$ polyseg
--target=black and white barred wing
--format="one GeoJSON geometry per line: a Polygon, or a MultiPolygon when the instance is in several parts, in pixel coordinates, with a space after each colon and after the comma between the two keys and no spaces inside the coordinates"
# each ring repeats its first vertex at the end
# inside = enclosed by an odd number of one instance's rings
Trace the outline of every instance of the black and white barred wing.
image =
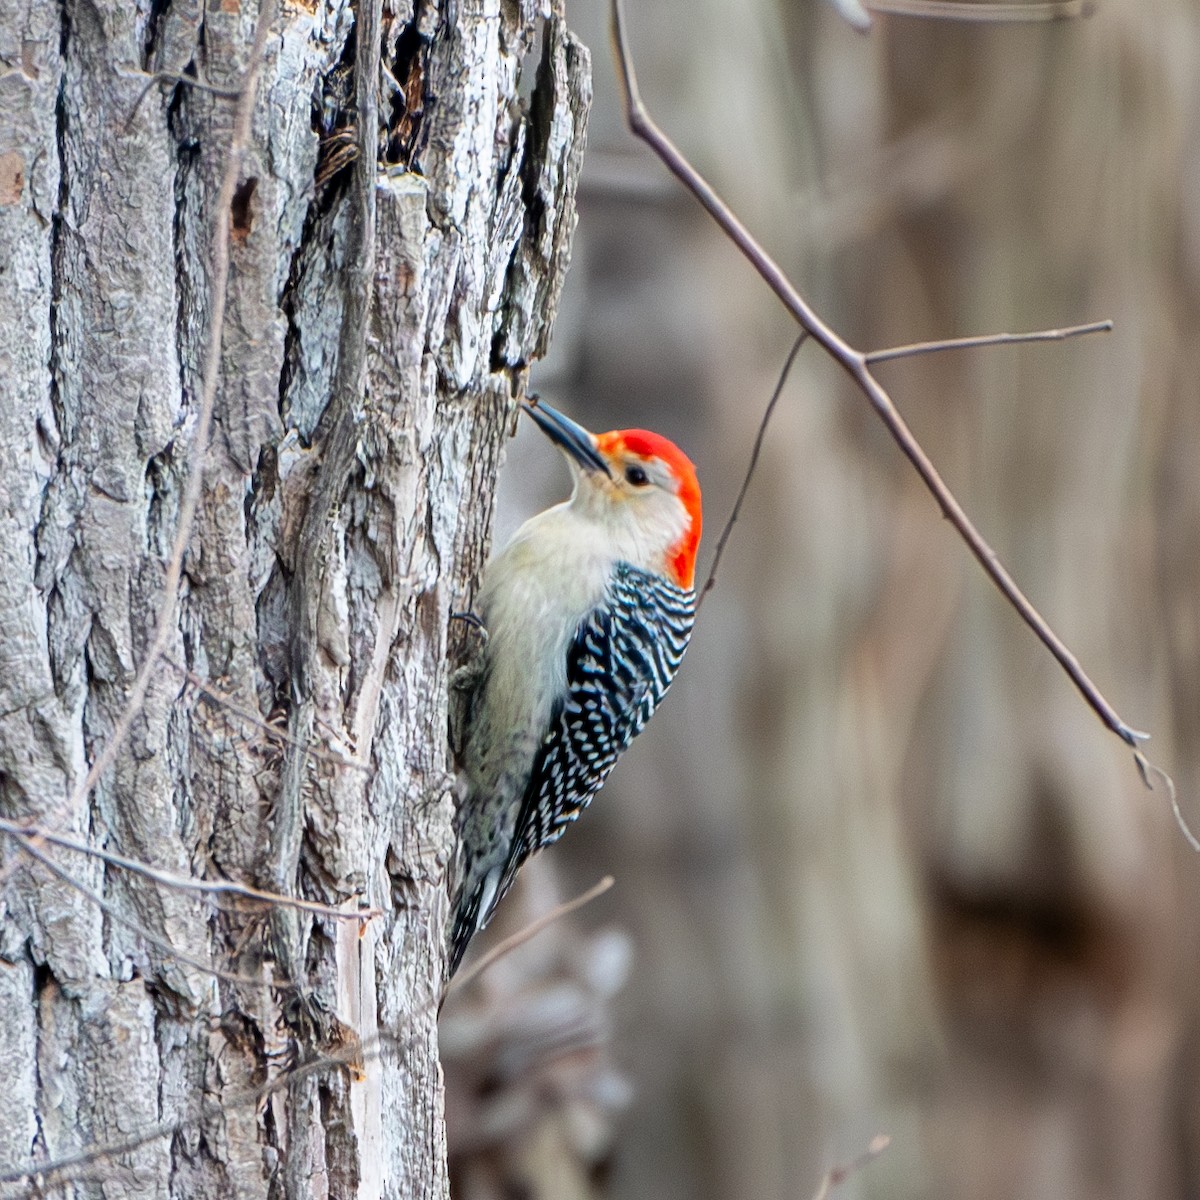
{"type": "Polygon", "coordinates": [[[513,849],[498,895],[506,891],[522,862],[536,850],[557,840],[602,786],[619,757],[644,726],[672,682],[690,638],[695,612],[695,592],[678,588],[665,579],[622,563],[615,572],[608,602],[594,611],[579,629],[568,655],[566,700],[547,731],[525,795],[514,838],[513,849]]]}

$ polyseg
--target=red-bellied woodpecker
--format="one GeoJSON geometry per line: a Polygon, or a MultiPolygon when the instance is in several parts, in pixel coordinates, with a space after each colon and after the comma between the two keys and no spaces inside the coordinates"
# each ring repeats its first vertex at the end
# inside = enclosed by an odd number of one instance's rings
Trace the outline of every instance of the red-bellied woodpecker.
{"type": "Polygon", "coordinates": [[[460,756],[465,790],[458,817],[463,856],[450,933],[449,971],[455,971],[472,936],[485,925],[529,854],[557,840],[602,786],[620,755],[645,724],[669,686],[689,641],[695,612],[694,568],[702,521],[700,491],[693,465],[673,443],[652,432],[625,429],[595,436],[543,403],[524,409],[567,458],[575,483],[571,498],[528,520],[487,568],[477,608],[487,636],[466,708],[460,756]]]}

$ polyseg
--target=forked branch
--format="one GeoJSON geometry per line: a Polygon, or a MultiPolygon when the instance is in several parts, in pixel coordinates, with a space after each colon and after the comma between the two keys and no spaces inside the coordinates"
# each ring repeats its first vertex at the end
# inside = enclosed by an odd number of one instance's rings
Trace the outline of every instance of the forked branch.
{"type": "MultiPolygon", "coordinates": [[[[1129,727],[1088,676],[1077,659],[1025,595],[970,520],[918,442],[891,399],[872,373],[871,362],[923,351],[913,346],[869,354],[853,348],[822,320],[753,235],[648,114],[640,95],[624,27],[621,0],[613,0],[613,35],[618,75],[624,96],[627,121],[633,133],[648,144],[661,161],[699,201],[773,291],[801,327],[815,341],[846,371],[870,402],[873,408],[989,578],[1050,652],[1106,727],[1134,749],[1149,735],[1129,727]]],[[[1024,335],[996,335],[995,341],[1034,340],[1024,335]]],[[[928,350],[949,348],[949,343],[930,344],[928,350]]],[[[1101,328],[1106,322],[1079,332],[1101,328]]]]}

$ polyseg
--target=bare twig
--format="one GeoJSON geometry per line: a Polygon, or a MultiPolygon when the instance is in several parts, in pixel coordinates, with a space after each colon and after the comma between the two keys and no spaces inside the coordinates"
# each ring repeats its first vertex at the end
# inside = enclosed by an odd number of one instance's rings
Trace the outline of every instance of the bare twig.
{"type": "Polygon", "coordinates": [[[80,1174],[65,1174],[73,1168],[89,1167],[104,1160],[132,1152],[162,1137],[170,1136],[190,1123],[186,1121],[161,1123],[123,1140],[93,1147],[33,1166],[0,1165],[0,1185],[17,1184],[23,1186],[23,1191],[3,1193],[3,1200],[15,1200],[19,1197],[45,1197],[51,1188],[64,1187],[69,1182],[77,1182],[85,1177],[80,1174]]]}
{"type": "Polygon", "coordinates": [[[1096,9],[1093,0],[1044,0],[1040,2],[1025,2],[965,3],[961,0],[861,0],[868,12],[944,20],[991,23],[1024,23],[1076,19],[1090,17],[1096,9]]]}
{"type": "Polygon", "coordinates": [[[180,504],[175,538],[166,568],[162,598],[155,630],[125,707],[112,732],[73,796],[73,806],[82,802],[115,759],[144,703],[156,666],[172,635],[184,560],[201,494],[219,372],[228,283],[231,210],[243,150],[248,142],[260,68],[276,6],[276,0],[261,0],[253,42],[237,105],[225,169],[217,199],[212,246],[212,296],[209,320],[209,332],[195,430],[189,452],[190,468],[180,504]]]}
{"type": "Polygon", "coordinates": [[[1158,777],[1163,781],[1167,790],[1173,814],[1180,830],[1192,850],[1200,853],[1200,841],[1192,831],[1180,807],[1176,787],[1171,777],[1164,771],[1152,762],[1140,751],[1135,751],[1134,759],[1143,783],[1148,790],[1154,790],[1153,777],[1158,777]]]}
{"type": "Polygon", "coordinates": [[[0,832],[18,839],[50,844],[81,854],[96,858],[108,864],[140,875],[175,890],[221,895],[230,895],[264,904],[285,906],[340,920],[355,920],[363,922],[382,915],[382,910],[371,908],[349,910],[264,890],[248,885],[226,880],[211,880],[181,875],[155,867],[148,863],[91,845],[34,824],[26,825],[0,818],[0,832]]]}
{"type": "Polygon", "coordinates": [[[573,899],[561,904],[502,941],[489,951],[467,970],[457,975],[446,989],[446,997],[460,989],[492,966],[496,961],[510,953],[534,937],[548,926],[581,908],[609,890],[614,884],[613,876],[605,876],[597,884],[573,899]]]}
{"type": "Polygon", "coordinates": [[[879,1134],[874,1137],[865,1151],[849,1163],[831,1168],[826,1174],[813,1200],[826,1200],[833,1189],[839,1186],[860,1170],[882,1154],[890,1146],[891,1138],[888,1134],[879,1134]]]}
{"type": "Polygon", "coordinates": [[[744,479],[730,514],[718,540],[710,570],[697,602],[697,611],[706,596],[715,584],[718,568],[725,548],[744,501],[759,459],[768,423],[779,400],[795,359],[807,336],[807,332],[802,330],[791,348],[759,425],[744,479]]]}
{"type": "Polygon", "coordinates": [[[1149,735],[1130,728],[1102,694],[1075,657],[1017,585],[992,549],[978,532],[906,424],[887,392],[872,375],[866,354],[852,347],[821,319],[756,239],[648,114],[640,95],[624,29],[621,0],[613,0],[613,31],[618,72],[624,94],[627,120],[633,133],[647,143],[664,164],[698,200],[761,276],[796,320],[848,374],[860,388],[895,441],[988,576],[1057,661],[1104,725],[1133,749],[1149,735]]]}
{"type": "Polygon", "coordinates": [[[183,952],[170,942],[153,933],[82,883],[50,858],[36,843],[36,835],[31,837],[11,835],[19,849],[39,863],[52,874],[90,901],[113,921],[131,930],[144,940],[172,958],[205,974],[235,985],[259,988],[266,986],[276,991],[292,993],[297,986],[289,981],[275,981],[265,977],[245,976],[223,970],[183,952]]]}
{"type": "MultiPolygon", "coordinates": [[[[218,709],[224,709],[257,728],[267,737],[286,744],[296,744],[296,739],[287,730],[271,724],[249,709],[241,705],[231,697],[164,653],[161,659],[182,675],[195,688],[214,703],[218,709]]],[[[333,750],[305,744],[304,748],[314,758],[368,773],[372,770],[369,764],[349,757],[333,750]]]]}
{"type": "Polygon", "coordinates": [[[200,78],[178,72],[164,71],[159,71],[151,78],[151,84],[158,82],[168,82],[178,85],[185,85],[221,98],[233,100],[239,99],[242,94],[242,88],[230,88],[212,84],[200,78]]]}
{"type": "Polygon", "coordinates": [[[1017,334],[1003,333],[923,342],[871,351],[863,355],[864,362],[870,364],[943,351],[1001,345],[1008,345],[1052,341],[1060,341],[1089,334],[1112,331],[1113,323],[1110,319],[1059,329],[1042,330],[1017,334]]]}
{"type": "Polygon", "coordinates": [[[129,73],[137,77],[146,77],[147,81],[130,110],[125,122],[125,129],[127,133],[132,129],[133,123],[142,103],[155,85],[159,83],[171,83],[177,86],[186,85],[221,98],[235,100],[242,95],[241,89],[233,89],[211,84],[200,78],[170,71],[160,71],[147,75],[143,72],[129,73]]]}

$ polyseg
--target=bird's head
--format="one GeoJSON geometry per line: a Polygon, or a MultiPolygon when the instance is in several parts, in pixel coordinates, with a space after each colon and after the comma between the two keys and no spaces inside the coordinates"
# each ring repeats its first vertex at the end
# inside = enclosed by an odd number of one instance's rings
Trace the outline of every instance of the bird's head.
{"type": "Polygon", "coordinates": [[[659,434],[639,429],[614,430],[596,436],[541,401],[523,406],[527,414],[564,453],[576,482],[570,505],[602,529],[620,551],[634,565],[665,574],[682,588],[693,588],[696,556],[702,528],[701,493],[693,464],[674,443],[659,434]]]}

